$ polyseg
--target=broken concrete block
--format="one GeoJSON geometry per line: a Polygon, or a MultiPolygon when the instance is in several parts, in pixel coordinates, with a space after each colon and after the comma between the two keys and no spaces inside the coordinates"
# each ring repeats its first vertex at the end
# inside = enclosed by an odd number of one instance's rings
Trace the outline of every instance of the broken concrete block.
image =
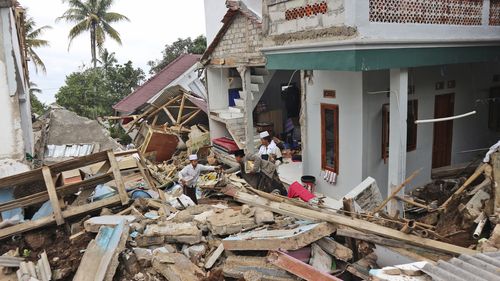
{"type": "Polygon", "coordinates": [[[153,258],[153,268],[164,277],[169,281],[199,280],[205,276],[204,272],[190,261],[189,259],[182,254],[176,253],[168,254],[159,254],[153,258]]]}
{"type": "Polygon", "coordinates": [[[139,263],[137,256],[135,255],[135,251],[131,251],[127,250],[123,252],[121,256],[121,260],[120,264],[124,266],[125,269],[129,274],[134,275],[141,271],[141,266],[139,263]]]}
{"type": "Polygon", "coordinates": [[[170,223],[152,224],[148,225],[144,231],[144,235],[149,237],[156,236],[163,236],[166,242],[175,243],[179,243],[196,244],[200,242],[202,238],[202,231],[195,225],[191,223],[172,223],[168,222],[170,223]]]}
{"type": "Polygon", "coordinates": [[[389,275],[399,275],[403,272],[398,268],[394,267],[386,267],[382,268],[383,273],[389,275]]]}
{"type": "Polygon", "coordinates": [[[184,244],[185,248],[183,248],[182,253],[192,261],[192,262],[197,263],[205,254],[207,250],[207,248],[205,244],[199,244],[197,245],[189,246],[185,245],[184,244]]]}
{"type": "Polygon", "coordinates": [[[377,207],[383,200],[380,190],[377,185],[375,178],[368,177],[361,183],[356,187],[349,192],[344,198],[348,199],[352,198],[357,206],[359,206],[361,210],[367,212],[371,211],[377,207]]]}
{"type": "Polygon", "coordinates": [[[262,224],[273,223],[274,221],[274,216],[273,212],[259,208],[255,208],[255,212],[254,215],[255,221],[258,225],[262,224]]]}
{"type": "Polygon", "coordinates": [[[484,209],[484,207],[485,201],[489,200],[491,197],[490,193],[490,189],[481,189],[467,202],[461,211],[463,211],[465,216],[472,220],[476,218],[481,214],[484,209]]]}
{"type": "Polygon", "coordinates": [[[327,273],[331,273],[332,271],[331,269],[333,261],[333,258],[319,246],[317,244],[313,243],[311,247],[311,254],[310,265],[317,269],[319,271],[327,273]]]}
{"type": "Polygon", "coordinates": [[[128,223],[132,223],[136,220],[136,216],[127,216],[112,215],[108,215],[104,216],[92,217],[84,222],[84,227],[87,232],[98,233],[101,226],[110,226],[112,227],[118,225],[122,220],[126,220],[128,223]]]}
{"type": "Polygon", "coordinates": [[[152,251],[150,249],[140,248],[133,248],[134,253],[140,266],[144,268],[152,266],[151,265],[153,255],[152,251]]]}
{"type": "Polygon", "coordinates": [[[229,256],[226,260],[223,266],[223,272],[224,276],[231,278],[244,278],[246,272],[257,272],[258,274],[262,274],[262,280],[279,281],[283,281],[298,280],[298,279],[284,270],[281,269],[268,262],[265,257],[234,256],[229,256]]]}
{"type": "Polygon", "coordinates": [[[231,209],[227,209],[220,213],[207,218],[207,222],[209,230],[215,235],[227,235],[234,234],[240,232],[245,229],[251,228],[256,226],[255,220],[244,215],[240,212],[231,209]]]}
{"type": "Polygon", "coordinates": [[[275,250],[279,249],[290,250],[296,250],[304,247],[324,237],[328,236],[337,229],[332,224],[326,223],[320,223],[318,224],[310,224],[302,225],[293,229],[279,230],[264,230],[252,231],[243,233],[223,239],[224,248],[227,250],[275,250]]]}

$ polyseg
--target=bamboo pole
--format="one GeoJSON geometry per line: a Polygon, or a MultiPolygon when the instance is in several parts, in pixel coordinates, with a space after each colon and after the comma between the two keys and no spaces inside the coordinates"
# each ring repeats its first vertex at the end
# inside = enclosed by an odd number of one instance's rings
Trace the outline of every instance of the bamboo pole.
{"type": "Polygon", "coordinates": [[[465,191],[467,187],[481,175],[485,170],[488,165],[489,164],[483,164],[476,169],[476,170],[466,181],[459,189],[455,191],[455,193],[446,200],[439,208],[440,209],[446,211],[448,206],[454,198],[455,198],[464,191],[465,191]]]}
{"type": "Polygon", "coordinates": [[[419,174],[422,169],[420,169],[416,171],[402,183],[392,192],[390,196],[388,196],[377,208],[376,207],[372,213],[376,213],[383,209],[390,200],[400,192],[403,188],[405,186],[419,174]]]}

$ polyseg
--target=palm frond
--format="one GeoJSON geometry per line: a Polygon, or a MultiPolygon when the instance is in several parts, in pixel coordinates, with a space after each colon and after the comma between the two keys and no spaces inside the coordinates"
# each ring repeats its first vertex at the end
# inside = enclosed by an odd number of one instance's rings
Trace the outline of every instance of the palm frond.
{"type": "Polygon", "coordinates": [[[129,21],[131,20],[127,17],[121,14],[113,12],[108,12],[103,15],[103,20],[109,23],[111,23],[126,20],[124,21],[129,21]]]}
{"type": "Polygon", "coordinates": [[[70,31],[68,37],[70,40],[68,47],[68,51],[70,47],[72,42],[76,37],[89,30],[90,26],[89,21],[85,20],[84,20],[75,25],[70,31]]]}
{"type": "Polygon", "coordinates": [[[38,70],[41,69],[43,73],[46,73],[46,69],[45,65],[41,59],[38,55],[34,50],[30,48],[28,51],[28,56],[32,62],[35,68],[35,72],[38,73],[38,70]]]}
{"type": "Polygon", "coordinates": [[[121,45],[122,43],[120,36],[120,33],[116,30],[110,25],[106,22],[103,21],[101,24],[105,33],[106,34],[111,38],[121,45]]]}

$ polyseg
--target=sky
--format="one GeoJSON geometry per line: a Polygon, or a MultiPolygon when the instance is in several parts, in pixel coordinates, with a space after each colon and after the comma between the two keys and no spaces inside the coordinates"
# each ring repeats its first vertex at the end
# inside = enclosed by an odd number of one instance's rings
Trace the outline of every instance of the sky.
{"type": "MultiPolygon", "coordinates": [[[[165,45],[173,42],[180,38],[189,37],[193,38],[205,33],[204,0],[116,0],[110,11],[121,13],[129,18],[131,22],[120,22],[113,25],[121,35],[122,42],[121,46],[108,39],[104,45],[110,52],[114,52],[119,63],[124,63],[131,59],[135,67],[141,67],[146,74],[150,70],[146,63],[151,60],[160,59],[165,45]]],[[[43,92],[37,95],[41,101],[48,104],[55,102],[55,95],[64,82],[67,75],[80,69],[83,64],[90,65],[90,35],[86,33],[75,39],[68,52],[68,33],[72,25],[61,21],[56,23],[55,19],[63,14],[68,6],[60,0],[19,0],[22,6],[28,9],[28,14],[34,18],[38,26],[49,25],[53,27],[45,33],[42,38],[50,41],[50,47],[37,49],[37,53],[45,63],[48,74],[38,73],[30,66],[30,78],[43,92]]]]}

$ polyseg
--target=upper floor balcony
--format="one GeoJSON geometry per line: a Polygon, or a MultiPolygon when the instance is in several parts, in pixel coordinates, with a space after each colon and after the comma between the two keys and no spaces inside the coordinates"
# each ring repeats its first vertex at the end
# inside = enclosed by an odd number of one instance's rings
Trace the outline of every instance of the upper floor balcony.
{"type": "Polygon", "coordinates": [[[263,0],[263,31],[265,39],[264,46],[268,48],[310,44],[316,43],[320,45],[353,43],[362,44],[400,44],[404,43],[413,44],[422,44],[443,43],[460,45],[481,42],[500,41],[500,0],[263,0]]]}

